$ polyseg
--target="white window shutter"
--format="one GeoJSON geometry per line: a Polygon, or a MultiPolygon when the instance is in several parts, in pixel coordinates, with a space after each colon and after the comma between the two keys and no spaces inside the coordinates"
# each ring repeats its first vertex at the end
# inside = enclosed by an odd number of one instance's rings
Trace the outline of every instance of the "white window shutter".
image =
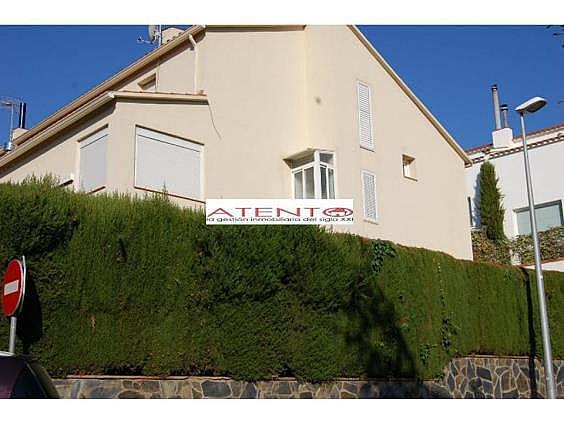
{"type": "Polygon", "coordinates": [[[80,153],[79,159],[80,163],[79,168],[79,187],[81,191],[90,192],[105,186],[106,180],[106,155],[107,129],[105,128],[89,136],[79,143],[80,153]]]}
{"type": "Polygon", "coordinates": [[[202,199],[201,184],[201,153],[202,147],[198,144],[182,139],[142,128],[136,128],[135,186],[159,192],[166,190],[167,193],[189,198],[202,199]]]}
{"type": "Polygon", "coordinates": [[[363,170],[362,175],[363,203],[364,203],[364,219],[371,221],[376,222],[378,217],[377,210],[376,187],[375,175],[363,170]]]}
{"type": "Polygon", "coordinates": [[[371,91],[369,86],[359,81],[357,85],[358,97],[358,112],[360,145],[367,148],[372,149],[374,148],[374,143],[372,133],[372,118],[371,95],[371,91]]]}

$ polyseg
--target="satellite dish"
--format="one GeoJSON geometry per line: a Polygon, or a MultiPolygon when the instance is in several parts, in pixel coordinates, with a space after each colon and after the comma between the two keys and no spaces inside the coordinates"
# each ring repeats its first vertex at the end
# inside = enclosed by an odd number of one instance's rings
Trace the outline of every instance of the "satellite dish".
{"type": "Polygon", "coordinates": [[[148,25],[148,40],[144,40],[142,37],[138,37],[137,41],[138,43],[151,44],[159,46],[161,45],[162,25],[148,25]]]}

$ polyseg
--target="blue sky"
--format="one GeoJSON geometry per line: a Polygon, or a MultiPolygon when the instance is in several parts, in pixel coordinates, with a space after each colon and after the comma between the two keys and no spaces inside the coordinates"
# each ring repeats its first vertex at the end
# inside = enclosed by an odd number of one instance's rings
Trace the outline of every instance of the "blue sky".
{"type": "MultiPolygon", "coordinates": [[[[501,103],[507,103],[512,111],[520,103],[535,95],[545,96],[550,104],[527,120],[527,130],[534,130],[564,122],[564,98],[564,36],[555,37],[551,34],[559,28],[547,29],[543,26],[510,26],[506,25],[486,26],[404,26],[381,25],[377,26],[360,26],[361,30],[414,92],[465,149],[489,142],[494,123],[490,87],[494,83],[498,84],[501,103]]],[[[34,125],[67,103],[148,52],[152,47],[135,42],[137,37],[146,34],[146,26],[25,26],[3,25],[0,29],[0,43],[2,55],[0,70],[0,96],[22,97],[28,104],[27,127],[34,125]]],[[[8,135],[9,112],[0,108],[0,141],[4,142],[8,135]]],[[[515,133],[519,132],[517,115],[511,111],[510,123],[515,133]]]]}

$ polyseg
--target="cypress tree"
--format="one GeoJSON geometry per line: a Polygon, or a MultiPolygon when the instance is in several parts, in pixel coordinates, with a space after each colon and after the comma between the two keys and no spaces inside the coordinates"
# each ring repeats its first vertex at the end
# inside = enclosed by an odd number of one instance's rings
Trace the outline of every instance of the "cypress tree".
{"type": "Polygon", "coordinates": [[[503,228],[504,214],[504,209],[501,203],[502,195],[498,185],[499,180],[496,176],[494,165],[486,160],[481,166],[479,178],[480,188],[480,209],[481,225],[485,230],[487,238],[491,240],[504,240],[505,236],[503,228]]]}

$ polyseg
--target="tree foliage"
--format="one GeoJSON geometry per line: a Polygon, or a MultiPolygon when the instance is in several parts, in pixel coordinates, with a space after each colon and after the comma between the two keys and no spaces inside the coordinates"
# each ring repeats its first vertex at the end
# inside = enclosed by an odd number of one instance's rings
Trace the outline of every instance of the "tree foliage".
{"type": "Polygon", "coordinates": [[[487,238],[495,241],[500,240],[504,240],[505,236],[503,228],[504,214],[504,209],[502,205],[502,195],[498,185],[499,179],[497,178],[494,166],[490,162],[486,161],[481,166],[479,178],[480,192],[480,216],[481,224],[485,231],[487,238]]]}

